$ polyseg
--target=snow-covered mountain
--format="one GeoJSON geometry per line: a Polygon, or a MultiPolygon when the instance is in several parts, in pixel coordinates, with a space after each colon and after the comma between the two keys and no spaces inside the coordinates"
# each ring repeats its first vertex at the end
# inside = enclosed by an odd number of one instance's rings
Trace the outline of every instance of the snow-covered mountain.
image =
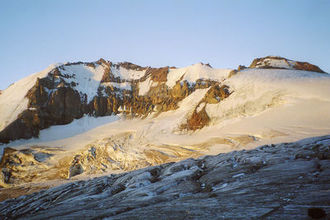
{"type": "Polygon", "coordinates": [[[249,68],[241,66],[236,70],[212,68],[209,64],[200,63],[182,68],[168,67],[156,68],[139,66],[128,62],[114,63],[101,59],[97,62],[56,64],[39,73],[34,74],[15,83],[2,92],[0,96],[0,140],[4,149],[1,165],[1,185],[9,188],[12,184],[49,181],[67,181],[107,173],[115,173],[210,154],[216,154],[241,149],[250,149],[263,144],[295,141],[303,138],[330,134],[330,76],[314,65],[304,62],[294,61],[279,57],[266,57],[253,60],[249,68]]]}
{"type": "Polygon", "coordinates": [[[180,102],[196,90],[212,87],[214,92],[227,96],[227,91],[225,87],[219,87],[221,82],[228,74],[230,70],[217,70],[201,63],[189,67],[177,69],[168,67],[160,68],[142,67],[129,63],[121,63],[115,64],[102,59],[92,63],[70,63],[53,65],[41,72],[30,76],[10,86],[0,97],[0,110],[1,114],[0,123],[0,143],[23,138],[37,137],[40,130],[47,128],[52,125],[68,124],[74,119],[82,118],[84,114],[95,116],[117,115],[121,113],[127,116],[136,117],[148,116],[153,113],[160,113],[165,111],[177,109],[180,102]]]}

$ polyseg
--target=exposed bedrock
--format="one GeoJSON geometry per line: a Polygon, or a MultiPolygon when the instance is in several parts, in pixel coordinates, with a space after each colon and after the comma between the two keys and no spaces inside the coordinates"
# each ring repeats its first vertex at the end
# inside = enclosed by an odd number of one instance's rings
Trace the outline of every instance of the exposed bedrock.
{"type": "MultiPolygon", "coordinates": [[[[61,218],[72,219],[84,217],[88,219],[97,218],[124,219],[191,219],[252,219],[310,219],[311,217],[328,219],[330,211],[330,135],[302,140],[294,143],[285,143],[274,145],[265,145],[249,151],[244,150],[213,156],[205,156],[198,159],[189,159],[175,163],[168,163],[120,174],[106,176],[67,184],[14,199],[10,199],[0,203],[0,218],[5,219],[21,218],[26,219],[56,219],[61,218]]],[[[82,173],[81,166],[73,164],[72,173],[82,173]]]]}

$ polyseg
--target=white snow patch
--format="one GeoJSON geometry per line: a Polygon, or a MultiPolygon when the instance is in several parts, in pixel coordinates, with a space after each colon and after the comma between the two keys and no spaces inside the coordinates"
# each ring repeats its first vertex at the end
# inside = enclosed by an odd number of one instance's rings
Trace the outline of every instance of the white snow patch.
{"type": "Polygon", "coordinates": [[[287,61],[284,59],[277,59],[267,58],[262,61],[258,63],[257,62],[256,68],[258,68],[268,66],[279,68],[293,69],[294,62],[292,61],[287,61]]]}
{"type": "Polygon", "coordinates": [[[182,80],[187,80],[187,82],[192,83],[196,82],[196,80],[201,79],[207,79],[211,80],[220,81],[224,80],[228,75],[231,70],[229,69],[215,69],[201,63],[198,63],[187,67],[175,69],[170,69],[170,70],[167,76],[167,80],[166,85],[171,88],[176,84],[176,82],[182,78],[182,80]]]}
{"type": "Polygon", "coordinates": [[[228,183],[225,183],[220,186],[216,187],[212,187],[212,191],[216,191],[220,189],[224,188],[228,186],[228,183]]]}
{"type": "Polygon", "coordinates": [[[142,70],[142,71],[127,69],[120,66],[119,68],[111,67],[111,70],[114,76],[116,77],[120,77],[122,79],[130,80],[134,80],[139,79],[145,75],[146,70],[142,70]]]}
{"type": "Polygon", "coordinates": [[[144,81],[139,83],[139,96],[143,96],[147,94],[150,89],[150,88],[153,84],[153,80],[152,82],[151,77],[149,77],[144,81]]]}
{"type": "Polygon", "coordinates": [[[119,119],[119,117],[118,116],[114,116],[94,117],[86,115],[85,116],[79,119],[72,120],[74,121],[69,124],[65,125],[63,125],[51,126],[50,128],[46,129],[40,131],[39,140],[42,141],[50,141],[65,138],[74,136],[78,134],[83,133],[87,131],[102,125],[113,122],[119,119]]]}
{"type": "Polygon", "coordinates": [[[229,97],[216,104],[211,104],[206,106],[206,113],[212,118],[222,122],[225,120],[230,120],[234,118],[238,119],[244,117],[256,115],[274,106],[286,103],[292,103],[293,99],[300,98],[306,99],[315,98],[322,99],[330,101],[330,89],[329,87],[330,79],[329,75],[303,71],[294,70],[254,69],[250,69],[248,70],[244,70],[224,82],[233,92],[229,97]]]}
{"type": "Polygon", "coordinates": [[[13,146],[22,145],[43,143],[53,141],[64,139],[78,135],[86,132],[103,125],[111,123],[115,121],[119,120],[119,116],[112,115],[112,116],[97,117],[97,118],[90,116],[86,115],[81,118],[73,120],[70,124],[64,125],[56,125],[40,131],[39,138],[32,138],[28,140],[17,140],[9,143],[7,146],[13,146]]]}
{"type": "Polygon", "coordinates": [[[96,65],[95,68],[87,66],[83,64],[73,64],[75,65],[65,66],[64,65],[64,69],[60,69],[61,73],[66,74],[70,76],[70,78],[66,79],[67,78],[62,78],[68,83],[69,83],[73,82],[77,84],[74,88],[75,89],[82,94],[86,94],[87,96],[87,101],[90,102],[97,95],[97,91],[104,73],[104,67],[101,65],[96,65]]]}
{"type": "Polygon", "coordinates": [[[206,103],[201,103],[196,109],[196,111],[197,113],[201,111],[206,105],[206,103]]]}
{"type": "Polygon", "coordinates": [[[102,86],[111,87],[109,86],[113,87],[123,90],[130,90],[132,89],[131,84],[132,83],[126,82],[119,83],[113,82],[105,82],[101,84],[102,86]]]}
{"type": "Polygon", "coordinates": [[[245,173],[238,173],[240,174],[233,175],[232,178],[237,178],[245,175],[245,173]]]}

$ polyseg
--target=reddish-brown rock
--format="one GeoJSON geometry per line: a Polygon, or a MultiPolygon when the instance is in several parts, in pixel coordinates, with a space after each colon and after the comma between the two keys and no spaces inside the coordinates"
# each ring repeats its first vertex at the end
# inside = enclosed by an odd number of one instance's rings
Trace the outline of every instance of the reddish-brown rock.
{"type": "Polygon", "coordinates": [[[326,73],[317,66],[307,62],[303,62],[290,60],[286,58],[277,56],[266,56],[268,57],[258,58],[254,59],[249,68],[258,68],[277,69],[286,69],[288,68],[282,67],[274,66],[270,63],[264,61],[275,60],[280,60],[284,61],[285,64],[286,62],[289,68],[288,69],[292,69],[308,71],[323,73],[326,73]]]}

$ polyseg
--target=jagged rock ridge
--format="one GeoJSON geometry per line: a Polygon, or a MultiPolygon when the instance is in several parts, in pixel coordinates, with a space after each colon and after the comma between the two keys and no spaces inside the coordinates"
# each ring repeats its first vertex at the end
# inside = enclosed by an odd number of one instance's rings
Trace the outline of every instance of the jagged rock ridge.
{"type": "Polygon", "coordinates": [[[221,94],[221,98],[226,98],[229,94],[227,87],[221,86],[219,82],[208,79],[199,79],[195,82],[191,83],[181,79],[177,81],[173,87],[166,86],[167,76],[170,69],[169,67],[158,68],[142,67],[127,62],[115,64],[101,59],[94,63],[70,63],[58,66],[53,69],[43,78],[37,78],[35,85],[30,89],[26,95],[28,102],[28,108],[19,114],[17,119],[4,128],[0,133],[0,142],[8,142],[15,139],[24,138],[37,137],[41,129],[47,128],[52,125],[58,125],[70,123],[74,119],[80,118],[85,114],[96,116],[95,117],[121,113],[131,117],[142,117],[155,112],[161,112],[176,109],[178,102],[185,98],[195,90],[199,89],[212,87],[213,98],[218,102],[221,100],[214,95],[221,94]]]}
{"type": "Polygon", "coordinates": [[[204,218],[202,219],[235,218],[306,219],[313,217],[318,217],[326,219],[330,212],[329,204],[330,170],[330,136],[316,137],[296,142],[262,146],[250,151],[235,151],[230,153],[204,157],[199,159],[190,159],[175,163],[169,163],[121,174],[106,176],[86,181],[75,182],[6,201],[0,203],[0,215],[2,219],[23,218],[27,219],[60,218],[99,218],[122,219],[130,218],[141,219],[204,218]]]}

